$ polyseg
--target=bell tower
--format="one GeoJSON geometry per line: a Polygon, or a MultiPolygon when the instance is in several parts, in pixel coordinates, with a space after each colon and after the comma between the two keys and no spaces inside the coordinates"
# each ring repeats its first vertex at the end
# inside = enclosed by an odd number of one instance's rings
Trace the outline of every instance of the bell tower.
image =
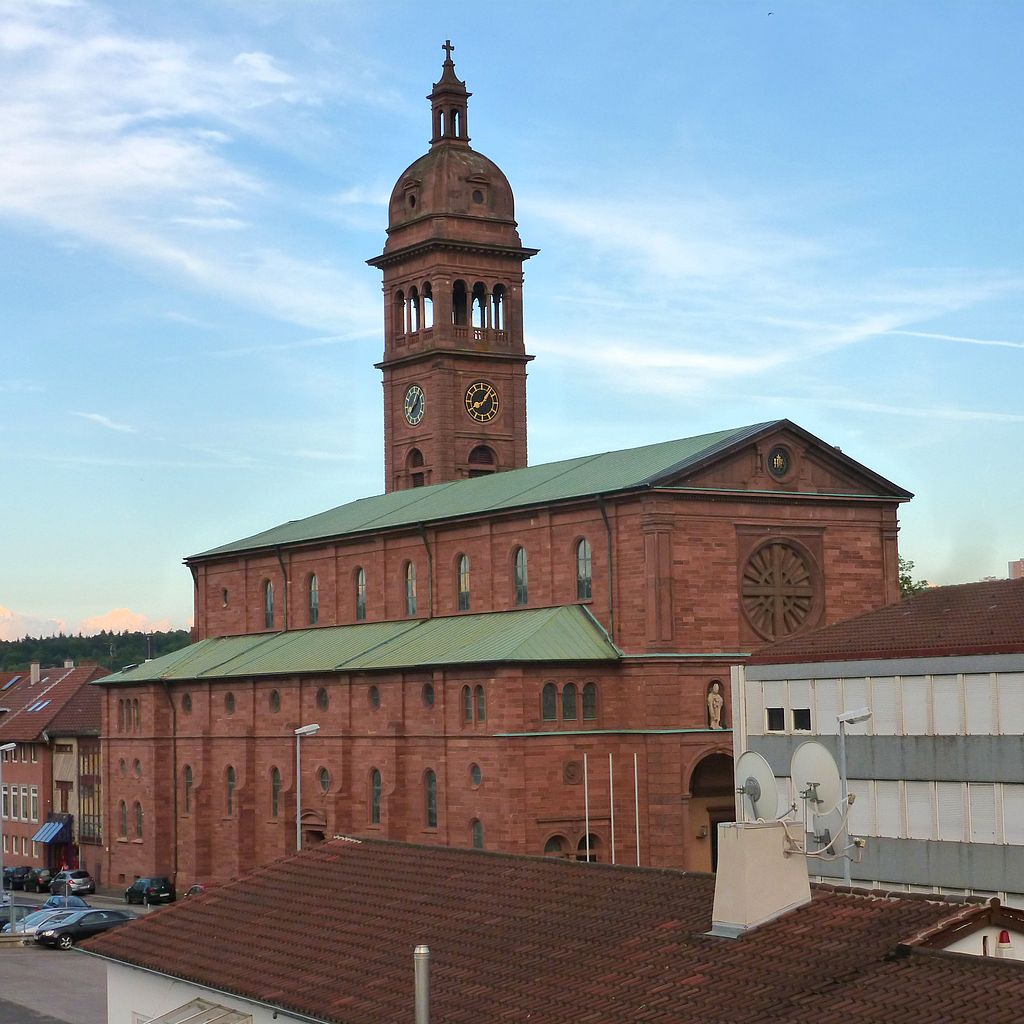
{"type": "Polygon", "coordinates": [[[526,365],[533,357],[525,353],[522,316],[523,262],[539,250],[522,247],[514,215],[514,197],[507,179],[495,163],[469,147],[467,89],[455,74],[451,41],[446,41],[441,77],[430,94],[432,126],[430,149],[401,174],[390,197],[388,235],[383,253],[367,262],[383,272],[385,356],[376,366],[383,372],[385,441],[385,486],[387,491],[451,481],[527,465],[526,365]]]}

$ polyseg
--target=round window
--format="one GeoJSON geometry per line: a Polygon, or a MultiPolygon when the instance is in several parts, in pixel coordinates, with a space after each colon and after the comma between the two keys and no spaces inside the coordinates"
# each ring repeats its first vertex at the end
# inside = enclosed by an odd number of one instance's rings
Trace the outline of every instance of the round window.
{"type": "Polygon", "coordinates": [[[480,767],[477,763],[472,763],[470,767],[470,772],[471,782],[473,786],[479,786],[482,781],[482,771],[480,767]]]}
{"type": "Polygon", "coordinates": [[[316,701],[318,708],[322,710],[327,710],[329,706],[329,696],[327,691],[325,688],[321,688],[317,691],[316,701]]]}
{"type": "Polygon", "coordinates": [[[182,696],[181,702],[181,706],[184,713],[190,714],[192,710],[192,698],[190,694],[187,693],[182,696]]]}
{"type": "Polygon", "coordinates": [[[322,791],[326,793],[330,790],[331,782],[331,776],[329,770],[325,767],[321,767],[318,771],[317,777],[322,791]]]}
{"type": "Polygon", "coordinates": [[[270,709],[272,712],[276,713],[280,711],[281,703],[280,693],[275,689],[270,692],[268,700],[270,709]]]}
{"type": "Polygon", "coordinates": [[[380,707],[381,699],[379,688],[375,685],[374,685],[369,688],[368,694],[371,707],[376,710],[380,707]]]}
{"type": "Polygon", "coordinates": [[[435,702],[435,693],[433,685],[430,682],[423,685],[422,696],[423,702],[426,707],[433,707],[435,702]]]}
{"type": "Polygon", "coordinates": [[[234,692],[228,692],[225,696],[225,709],[228,714],[234,714],[236,706],[234,692]]]}

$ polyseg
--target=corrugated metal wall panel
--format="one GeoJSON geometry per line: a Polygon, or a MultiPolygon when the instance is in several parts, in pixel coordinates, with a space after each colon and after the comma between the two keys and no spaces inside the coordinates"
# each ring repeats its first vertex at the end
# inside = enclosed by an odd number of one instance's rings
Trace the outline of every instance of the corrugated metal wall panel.
{"type": "Polygon", "coordinates": [[[813,684],[816,718],[816,731],[823,735],[835,735],[838,730],[836,717],[842,712],[840,684],[838,679],[816,679],[813,684]]]}
{"type": "Polygon", "coordinates": [[[871,679],[871,703],[872,711],[871,730],[874,735],[897,735],[901,733],[902,727],[900,710],[899,687],[895,677],[876,677],[871,679]]]}
{"type": "Polygon", "coordinates": [[[910,781],[905,784],[907,811],[907,838],[929,840],[935,838],[935,796],[933,784],[929,782],[910,781]]]}
{"type": "Polygon", "coordinates": [[[937,819],[937,838],[942,841],[963,842],[965,837],[964,784],[957,782],[937,782],[936,787],[937,819]]]}
{"type": "Polygon", "coordinates": [[[877,834],[881,836],[896,838],[901,838],[901,829],[900,784],[894,781],[875,781],[875,811],[877,834]]]}
{"type": "Polygon", "coordinates": [[[927,735],[931,734],[929,708],[929,686],[927,678],[922,676],[903,676],[901,682],[904,734],[909,735],[927,735]]]}
{"type": "Polygon", "coordinates": [[[991,735],[996,733],[996,717],[995,696],[992,677],[988,672],[983,674],[968,674],[964,676],[964,687],[966,714],[966,728],[969,735],[991,735]]]}
{"type": "MultiPolygon", "coordinates": [[[[843,711],[847,711],[862,707],[869,703],[868,682],[864,677],[853,677],[843,679],[843,711]]],[[[847,726],[847,735],[863,735],[868,733],[870,722],[862,723],[847,726]]]]}
{"type": "Polygon", "coordinates": [[[1024,673],[1000,673],[997,678],[999,709],[999,733],[1006,735],[1024,735],[1024,673]]]}
{"type": "MultiPolygon", "coordinates": [[[[1024,845],[1024,785],[1016,784],[1002,784],[1003,807],[1004,837],[1006,843],[1016,845],[1024,845]]],[[[1020,883],[1024,886],[1024,878],[1020,883]]]]}
{"type": "Polygon", "coordinates": [[[959,675],[933,675],[931,679],[932,686],[933,722],[935,735],[961,735],[963,731],[962,710],[962,699],[959,675]]]}
{"type": "Polygon", "coordinates": [[[997,830],[995,785],[986,783],[968,783],[968,796],[970,816],[970,837],[972,842],[985,843],[993,843],[997,841],[997,830]]]}

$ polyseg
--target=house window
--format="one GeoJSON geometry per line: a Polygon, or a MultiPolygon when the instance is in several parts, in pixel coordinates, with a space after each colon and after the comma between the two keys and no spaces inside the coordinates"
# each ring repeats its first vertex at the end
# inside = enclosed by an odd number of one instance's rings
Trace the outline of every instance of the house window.
{"type": "Polygon", "coordinates": [[[280,795],[282,786],[282,779],[280,771],[276,766],[271,769],[271,817],[275,819],[279,816],[280,795]]]}
{"type": "Polygon", "coordinates": [[[563,720],[570,721],[575,721],[577,718],[577,689],[574,683],[569,683],[564,686],[562,693],[562,714],[563,720]]]}
{"type": "Polygon", "coordinates": [[[589,600],[592,596],[592,567],[591,548],[588,540],[584,537],[576,545],[577,600],[589,600]]]}
{"type": "Polygon", "coordinates": [[[470,561],[468,555],[461,555],[458,561],[458,610],[463,611],[469,610],[470,606],[470,561]]]}
{"type": "Polygon", "coordinates": [[[427,769],[424,778],[425,800],[425,819],[427,828],[436,828],[438,820],[437,807],[437,784],[436,775],[433,770],[427,769]]]}
{"type": "Polygon", "coordinates": [[[263,597],[265,624],[265,628],[273,628],[274,624],[274,592],[273,583],[269,580],[265,580],[263,586],[263,597]]]}
{"type": "Polygon", "coordinates": [[[327,689],[322,687],[317,691],[316,698],[316,704],[319,709],[325,711],[329,709],[329,695],[327,689]]]}
{"type": "Polygon", "coordinates": [[[484,828],[482,822],[478,819],[473,819],[471,826],[471,831],[472,845],[474,849],[484,849],[484,828]]]}
{"type": "Polygon", "coordinates": [[[371,770],[370,781],[370,823],[378,826],[381,822],[382,773],[375,768],[371,770]]]}
{"type": "Polygon", "coordinates": [[[568,857],[569,841],[564,835],[554,835],[546,841],[543,852],[544,856],[553,857],[564,858],[568,857]]]}
{"type": "Polygon", "coordinates": [[[769,732],[783,732],[785,729],[785,712],[783,707],[769,707],[765,709],[766,713],[766,730],[769,732]]]}
{"type": "Polygon", "coordinates": [[[31,811],[31,821],[35,822],[39,822],[39,795],[37,786],[32,786],[30,789],[31,811]]]}
{"type": "Polygon", "coordinates": [[[236,772],[233,766],[228,766],[226,770],[226,805],[227,815],[230,816],[234,814],[234,796],[236,785],[236,772]]]}
{"type": "Polygon", "coordinates": [[[236,707],[235,697],[233,692],[227,692],[224,699],[225,710],[228,715],[233,715],[236,707]]]}
{"type": "Polygon", "coordinates": [[[193,705],[192,697],[190,693],[186,693],[182,696],[181,701],[182,711],[186,714],[191,714],[193,705]]]}
{"type": "Polygon", "coordinates": [[[133,771],[134,775],[138,778],[142,778],[142,767],[141,762],[138,758],[133,761],[133,771]]]}
{"type": "Polygon", "coordinates": [[[183,772],[183,784],[184,814],[191,814],[191,809],[193,782],[193,771],[190,765],[185,765],[183,772]]]}
{"type": "Polygon", "coordinates": [[[482,781],[482,770],[477,762],[470,765],[470,780],[474,788],[480,785],[482,781]]]}
{"type": "Polygon", "coordinates": [[[268,699],[269,707],[272,713],[279,713],[281,706],[281,699],[280,692],[275,689],[270,692],[268,699]]]}
{"type": "Polygon", "coordinates": [[[128,828],[127,821],[127,809],[126,802],[122,800],[119,803],[119,836],[123,838],[127,838],[127,832],[128,828]]]}
{"type": "Polygon", "coordinates": [[[476,720],[481,723],[486,720],[486,713],[485,692],[482,685],[477,685],[474,692],[475,694],[476,720]]]}
{"type": "Polygon", "coordinates": [[[318,771],[317,776],[320,787],[323,793],[328,793],[331,786],[331,776],[329,770],[325,767],[321,767],[318,771]]]}
{"type": "Polygon", "coordinates": [[[598,860],[597,849],[599,842],[598,836],[591,834],[582,837],[579,841],[575,859],[578,861],[595,862],[598,860]]]}
{"type": "Polygon", "coordinates": [[[542,717],[544,721],[555,721],[557,717],[557,687],[553,682],[549,682],[544,685],[542,692],[542,717]]]}
{"type": "Polygon", "coordinates": [[[369,701],[371,708],[375,710],[379,709],[381,702],[381,697],[379,688],[375,685],[371,685],[368,692],[369,701]]]}
{"type": "Polygon", "coordinates": [[[317,576],[314,574],[309,577],[308,592],[308,621],[311,626],[318,624],[319,612],[319,593],[317,576]]]}
{"type": "Polygon", "coordinates": [[[38,759],[38,753],[36,744],[30,744],[30,758],[32,763],[37,763],[38,759]]]}
{"type": "Polygon", "coordinates": [[[422,690],[422,699],[425,706],[429,708],[433,707],[435,703],[435,692],[433,684],[428,682],[423,685],[422,690]]]}
{"type": "Polygon", "coordinates": [[[583,688],[583,716],[584,720],[595,720],[597,717],[597,690],[596,683],[592,682],[587,682],[583,688]]]}
{"type": "Polygon", "coordinates": [[[811,732],[811,713],[810,708],[792,708],[792,731],[811,732]]]}
{"type": "Polygon", "coordinates": [[[473,705],[471,688],[468,686],[464,686],[462,691],[463,705],[463,713],[464,721],[468,723],[473,721],[473,705]]]}
{"type": "Polygon", "coordinates": [[[528,572],[527,553],[525,547],[518,547],[515,552],[514,564],[515,604],[519,606],[526,606],[528,602],[528,572]]]}
{"type": "Polygon", "coordinates": [[[404,575],[405,587],[405,607],[407,616],[414,616],[417,610],[416,589],[416,573],[415,564],[411,561],[406,563],[404,575]]]}
{"type": "Polygon", "coordinates": [[[27,785],[21,787],[21,797],[22,801],[21,820],[28,822],[29,818],[30,807],[29,800],[29,790],[27,785]]]}
{"type": "Polygon", "coordinates": [[[366,619],[366,576],[364,569],[359,568],[356,573],[355,581],[356,597],[356,604],[355,615],[356,619],[361,621],[366,619]]]}
{"type": "Polygon", "coordinates": [[[136,801],[134,805],[135,831],[135,837],[140,840],[143,836],[143,809],[141,803],[136,801]]]}
{"type": "Polygon", "coordinates": [[[0,796],[0,800],[2,800],[2,809],[0,809],[0,813],[3,819],[8,819],[10,810],[9,799],[9,791],[8,787],[5,783],[2,787],[2,796],[0,796]]]}

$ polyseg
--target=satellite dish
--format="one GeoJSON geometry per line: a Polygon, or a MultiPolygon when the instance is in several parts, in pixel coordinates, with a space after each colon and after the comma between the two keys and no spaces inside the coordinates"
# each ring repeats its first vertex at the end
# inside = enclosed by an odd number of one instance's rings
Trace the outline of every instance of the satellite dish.
{"type": "Polygon", "coordinates": [[[754,751],[750,750],[743,753],[736,762],[735,773],[737,792],[743,794],[742,815],[746,821],[748,808],[752,816],[751,820],[775,820],[778,814],[779,794],[778,785],[771,767],[762,755],[754,751]]]}
{"type": "Polygon", "coordinates": [[[820,817],[834,810],[842,799],[842,788],[838,768],[830,751],[817,741],[806,741],[795,750],[791,762],[791,776],[794,787],[805,799],[808,811],[820,817]]]}

